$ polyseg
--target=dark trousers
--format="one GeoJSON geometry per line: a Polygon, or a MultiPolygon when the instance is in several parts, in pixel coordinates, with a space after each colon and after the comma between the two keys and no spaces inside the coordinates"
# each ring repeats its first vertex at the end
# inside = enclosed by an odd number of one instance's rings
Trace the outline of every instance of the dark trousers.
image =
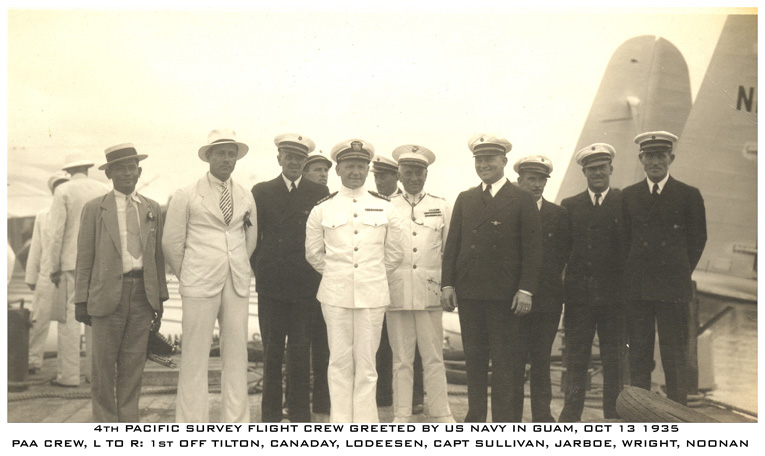
{"type": "Polygon", "coordinates": [[[142,376],[145,364],[149,333],[154,314],[145,294],[143,278],[134,278],[124,277],[121,298],[116,311],[107,316],[92,317],[92,338],[93,342],[91,387],[93,418],[93,422],[139,422],[139,401],[142,376]]]}
{"type": "Polygon", "coordinates": [[[313,298],[291,301],[278,300],[267,296],[258,295],[258,317],[264,349],[264,364],[262,406],[262,422],[280,422],[282,418],[282,366],[284,359],[285,338],[287,338],[289,355],[287,361],[287,379],[290,392],[288,398],[289,419],[293,422],[311,422],[310,403],[310,326],[315,303],[313,298]]]}
{"type": "Polygon", "coordinates": [[[687,405],[687,378],[686,374],[688,339],[689,311],[687,303],[669,303],[653,301],[631,301],[629,305],[629,352],[631,385],[650,390],[655,340],[655,329],[658,329],[662,367],[664,371],[668,398],[683,405],[687,405]]]}
{"type": "MultiPolygon", "coordinates": [[[[384,319],[382,329],[380,345],[376,354],[376,365],[378,376],[376,396],[378,406],[391,406],[393,401],[392,372],[392,351],[389,340],[387,330],[387,323],[384,319]]],[[[424,389],[422,360],[418,349],[415,349],[415,357],[413,365],[413,391],[412,406],[422,405],[424,400],[424,389]]]]}
{"type": "Polygon", "coordinates": [[[315,300],[315,305],[312,311],[311,332],[311,365],[313,373],[312,398],[312,408],[315,413],[321,413],[325,414],[329,413],[330,407],[330,401],[327,374],[329,358],[329,351],[326,324],[324,320],[319,302],[315,300]]]}
{"type": "Polygon", "coordinates": [[[591,355],[591,347],[596,330],[598,335],[603,379],[603,410],[605,419],[617,419],[616,400],[621,389],[620,355],[624,338],[622,307],[617,305],[593,306],[567,304],[564,313],[565,342],[567,373],[566,378],[564,407],[559,417],[559,422],[580,422],[586,394],[587,373],[591,355]]]}
{"type": "Polygon", "coordinates": [[[511,309],[512,301],[495,301],[473,300],[458,297],[459,307],[459,317],[466,362],[468,389],[468,412],[464,422],[485,422],[487,418],[487,393],[489,360],[492,368],[491,394],[492,422],[521,422],[523,413],[525,365],[527,355],[528,333],[528,317],[516,317],[511,309]]]}
{"type": "Polygon", "coordinates": [[[555,422],[550,411],[552,396],[550,373],[551,351],[557,332],[560,320],[560,312],[555,313],[547,312],[533,312],[528,316],[529,326],[528,358],[527,362],[530,363],[530,382],[531,402],[532,422],[555,422]]]}

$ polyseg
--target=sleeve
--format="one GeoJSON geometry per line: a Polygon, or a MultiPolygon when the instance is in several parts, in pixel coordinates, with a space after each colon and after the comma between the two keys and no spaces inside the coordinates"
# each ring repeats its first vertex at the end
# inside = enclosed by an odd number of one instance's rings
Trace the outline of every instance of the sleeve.
{"type": "Polygon", "coordinates": [[[702,255],[707,239],[707,233],[705,209],[704,201],[700,192],[697,188],[692,188],[691,199],[688,211],[689,216],[688,227],[688,240],[687,244],[688,252],[688,256],[691,272],[695,269],[702,255]]]}
{"type": "Polygon", "coordinates": [[[185,246],[189,213],[188,206],[189,200],[188,196],[184,190],[180,189],[175,192],[169,204],[162,237],[162,249],[165,260],[175,275],[180,279],[181,273],[181,268],[185,252],[185,246]]]}
{"type": "Polygon", "coordinates": [[[449,230],[444,248],[442,263],[442,275],[441,284],[442,288],[448,286],[454,286],[456,277],[456,263],[458,256],[461,243],[462,215],[462,197],[460,194],[456,199],[449,224],[449,230]]]}
{"type": "Polygon", "coordinates": [[[162,239],[164,228],[163,218],[161,214],[161,208],[158,203],[153,203],[153,209],[157,215],[157,227],[155,251],[155,259],[157,272],[160,297],[160,302],[163,302],[169,299],[169,294],[167,286],[167,279],[165,269],[164,253],[162,249],[162,239]]]}
{"type": "Polygon", "coordinates": [[[390,276],[398,267],[403,261],[403,236],[401,227],[402,221],[401,217],[391,202],[386,209],[388,216],[388,226],[385,241],[384,262],[387,275],[390,276]]]}
{"type": "Polygon", "coordinates": [[[43,218],[46,216],[42,213],[37,215],[34,222],[32,239],[26,265],[25,276],[25,283],[30,284],[36,284],[40,272],[40,268],[42,249],[43,235],[42,230],[43,218]]]}
{"type": "Polygon", "coordinates": [[[521,271],[518,289],[523,290],[532,294],[536,293],[541,272],[543,258],[541,221],[538,208],[531,194],[524,192],[521,198],[520,218],[521,244],[521,271]]]}
{"type": "Polygon", "coordinates": [[[89,287],[91,279],[95,257],[96,229],[96,216],[99,200],[93,200],[84,206],[81,215],[77,244],[77,254],[75,274],[75,303],[87,303],[89,295],[89,287]]]}
{"type": "Polygon", "coordinates": [[[325,265],[325,249],[323,235],[323,229],[321,224],[322,214],[322,210],[321,206],[317,205],[312,210],[307,220],[306,226],[305,253],[306,261],[318,272],[322,275],[325,265]]]}
{"type": "Polygon", "coordinates": [[[256,203],[254,198],[251,194],[247,194],[248,199],[248,203],[250,207],[249,212],[250,224],[248,227],[245,223],[245,233],[247,253],[247,257],[250,258],[253,254],[257,247],[259,239],[258,238],[259,233],[257,219],[258,221],[258,215],[256,203]],[[256,222],[252,222],[253,218],[256,222]]]}
{"type": "Polygon", "coordinates": [[[50,249],[48,253],[51,272],[56,272],[61,270],[61,257],[63,246],[63,241],[67,218],[68,198],[65,192],[57,190],[49,213],[49,220],[48,225],[50,232],[51,240],[50,249]]]}

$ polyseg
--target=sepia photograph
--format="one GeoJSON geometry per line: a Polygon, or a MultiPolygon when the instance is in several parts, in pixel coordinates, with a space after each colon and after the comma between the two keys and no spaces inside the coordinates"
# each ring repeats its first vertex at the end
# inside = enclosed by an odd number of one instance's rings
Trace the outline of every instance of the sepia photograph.
{"type": "MultiPolygon", "coordinates": [[[[538,446],[534,441],[504,440],[509,432],[547,435],[543,448],[578,446],[547,431],[574,431],[595,422],[628,436],[627,426],[727,423],[726,429],[758,423],[757,145],[758,9],[753,7],[582,7],[515,5],[494,2],[360,5],[351,2],[295,3],[23,7],[6,7],[7,409],[5,426],[29,423],[97,423],[127,432],[139,422],[150,432],[224,433],[305,431],[295,423],[346,424],[342,432],[422,430],[423,423],[479,433],[465,448],[538,446]],[[232,427],[200,427],[175,423],[238,423],[232,427]],[[492,428],[469,423],[515,423],[492,428]],[[391,427],[351,427],[352,422],[391,427]]],[[[420,438],[379,434],[384,440],[316,440],[316,447],[416,446],[420,438]]],[[[695,439],[681,439],[675,449],[747,446],[739,433],[704,436],[693,427],[695,439]]],[[[311,440],[261,440],[245,445],[262,449],[312,446],[311,440]]],[[[26,432],[12,447],[44,445],[26,432]]]]}

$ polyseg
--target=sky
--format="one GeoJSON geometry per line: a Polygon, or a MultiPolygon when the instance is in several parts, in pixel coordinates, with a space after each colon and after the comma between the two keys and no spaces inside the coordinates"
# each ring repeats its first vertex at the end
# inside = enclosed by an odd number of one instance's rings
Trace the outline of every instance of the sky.
{"type": "MultiPolygon", "coordinates": [[[[280,133],[295,132],[310,137],[327,154],[336,143],[356,136],[374,144],[377,153],[388,154],[400,144],[417,144],[433,150],[437,157],[429,172],[427,191],[453,201],[458,192],[478,184],[466,140],[476,132],[501,134],[513,144],[506,175],[515,180],[512,164],[519,157],[532,154],[548,155],[556,166],[544,195],[553,200],[611,54],[627,39],[642,35],[663,36],[679,48],[688,63],[692,94],[697,92],[730,8],[660,9],[514,8],[478,3],[473,6],[416,9],[403,6],[382,8],[318,7],[170,10],[88,10],[10,9],[7,13],[7,126],[9,196],[20,180],[28,183],[21,193],[36,192],[44,200],[49,198],[44,182],[72,150],[81,150],[98,165],[104,162],[104,148],[129,141],[150,157],[142,163],[141,192],[163,204],[175,189],[199,179],[207,169],[196,153],[213,128],[233,128],[251,150],[237,165],[233,178],[247,187],[279,175],[273,138],[280,133]]],[[[329,188],[338,188],[340,180],[331,169],[329,188]]],[[[102,173],[94,168],[92,175],[107,182],[102,173]]],[[[367,184],[374,189],[371,173],[367,184]]]]}

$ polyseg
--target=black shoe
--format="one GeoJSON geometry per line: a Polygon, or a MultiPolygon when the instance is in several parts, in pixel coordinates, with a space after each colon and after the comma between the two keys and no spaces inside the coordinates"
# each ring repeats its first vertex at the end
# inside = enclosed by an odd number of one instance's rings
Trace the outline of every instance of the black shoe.
{"type": "Polygon", "coordinates": [[[412,408],[412,414],[415,415],[422,414],[424,410],[424,406],[421,404],[417,404],[419,405],[413,405],[412,408]]]}

